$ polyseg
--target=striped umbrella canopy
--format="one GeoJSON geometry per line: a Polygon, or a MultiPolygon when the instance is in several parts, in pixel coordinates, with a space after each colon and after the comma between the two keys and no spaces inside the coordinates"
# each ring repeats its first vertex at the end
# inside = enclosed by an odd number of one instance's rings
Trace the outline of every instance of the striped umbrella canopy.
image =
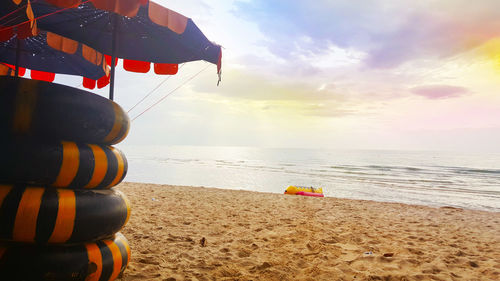
{"type": "Polygon", "coordinates": [[[0,1],[0,75],[15,75],[17,68],[19,76],[24,76],[27,68],[31,69],[30,74],[32,79],[41,80],[52,82],[55,77],[55,73],[84,76],[83,84],[90,88],[94,88],[96,84],[100,88],[105,87],[109,82],[109,69],[103,54],[84,44],[53,33],[40,30],[37,25],[31,5],[32,1],[27,0],[23,1],[0,1]]]}
{"type": "MultiPolygon", "coordinates": [[[[5,16],[0,18],[0,40],[7,38],[17,31],[19,38],[27,37],[30,33],[37,34],[38,28],[49,31],[52,39],[63,43],[50,45],[61,51],[67,53],[68,48],[74,50],[76,44],[81,44],[103,54],[113,74],[116,63],[113,58],[122,58],[124,70],[145,73],[150,71],[152,62],[155,74],[171,75],[177,73],[179,63],[199,60],[203,60],[217,65],[217,71],[220,80],[221,60],[221,47],[207,39],[191,19],[149,0],[15,0],[7,0],[0,4],[0,8],[3,15],[22,14],[22,17],[17,16],[16,20],[5,27],[2,20],[5,16]],[[24,30],[27,35],[19,36],[19,32],[24,30]]],[[[53,72],[62,73],[60,69],[52,69],[53,72]]]]}
{"type": "Polygon", "coordinates": [[[107,55],[115,55],[126,60],[146,62],[142,63],[135,63],[138,71],[145,69],[145,63],[149,62],[175,64],[198,60],[204,60],[218,65],[221,54],[221,47],[209,41],[191,19],[164,7],[152,1],[142,0],[90,0],[86,1],[72,0],[39,0],[31,4],[39,27],[86,44],[107,55]]]}
{"type": "MultiPolygon", "coordinates": [[[[102,54],[87,46],[67,38],[65,39],[50,32],[40,31],[38,35],[19,40],[17,34],[13,35],[9,40],[0,43],[0,62],[10,65],[16,65],[16,58],[19,54],[19,58],[17,65],[24,68],[32,69],[32,74],[40,75],[40,72],[46,72],[48,77],[53,77],[54,72],[65,74],[83,76],[95,80],[105,76],[109,69],[104,59],[102,54]],[[64,48],[65,52],[58,50],[64,48]]],[[[41,80],[50,80],[50,78],[41,80]]]]}

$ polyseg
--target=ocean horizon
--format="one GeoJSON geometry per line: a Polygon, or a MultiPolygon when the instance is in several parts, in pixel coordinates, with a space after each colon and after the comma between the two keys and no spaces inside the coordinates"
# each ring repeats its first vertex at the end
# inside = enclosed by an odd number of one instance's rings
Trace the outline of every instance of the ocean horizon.
{"type": "Polygon", "coordinates": [[[500,153],[473,152],[433,151],[350,150],[308,149],[205,146],[122,145],[118,146],[127,156],[129,168],[125,181],[173,185],[212,187],[263,192],[282,193],[290,185],[322,187],[326,196],[332,197],[412,204],[438,207],[443,206],[498,212],[500,209],[500,153]]]}

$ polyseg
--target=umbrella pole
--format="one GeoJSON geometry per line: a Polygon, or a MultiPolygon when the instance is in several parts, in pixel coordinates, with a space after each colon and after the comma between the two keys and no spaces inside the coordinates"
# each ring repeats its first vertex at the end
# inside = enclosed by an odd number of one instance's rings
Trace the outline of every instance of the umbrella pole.
{"type": "Polygon", "coordinates": [[[110,86],[109,99],[112,100],[114,99],[114,85],[115,75],[116,47],[116,42],[118,23],[118,16],[114,14],[113,15],[113,26],[112,47],[111,69],[110,78],[110,86]]]}
{"type": "Polygon", "coordinates": [[[17,35],[16,42],[17,40],[16,52],[15,69],[15,77],[18,77],[19,75],[19,62],[20,58],[21,40],[17,35]]]}
{"type": "Polygon", "coordinates": [[[109,99],[112,100],[114,99],[114,85],[115,67],[115,60],[116,60],[115,56],[112,56],[111,62],[112,66],[111,67],[110,80],[110,84],[109,99]]]}

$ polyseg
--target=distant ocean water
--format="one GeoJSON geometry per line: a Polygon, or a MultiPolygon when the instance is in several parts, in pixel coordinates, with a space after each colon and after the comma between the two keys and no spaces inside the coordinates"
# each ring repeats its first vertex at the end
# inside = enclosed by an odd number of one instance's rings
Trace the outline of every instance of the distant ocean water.
{"type": "Polygon", "coordinates": [[[322,187],[326,196],[345,198],[405,203],[432,206],[448,206],[500,212],[500,154],[478,153],[396,151],[348,151],[305,149],[275,149],[240,147],[154,146],[118,146],[126,154],[129,164],[129,170],[125,181],[178,185],[199,186],[281,193],[290,185],[322,187]]]}

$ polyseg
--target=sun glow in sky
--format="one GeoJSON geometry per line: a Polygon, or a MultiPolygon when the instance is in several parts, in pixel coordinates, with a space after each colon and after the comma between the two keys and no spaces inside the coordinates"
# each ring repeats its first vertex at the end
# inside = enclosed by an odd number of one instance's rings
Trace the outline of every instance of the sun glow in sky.
{"type": "MultiPolygon", "coordinates": [[[[191,18],[209,39],[223,46],[223,81],[217,88],[216,68],[212,66],[134,122],[126,144],[218,145],[280,147],[320,147],[346,149],[484,150],[500,151],[500,0],[467,1],[463,0],[423,1],[379,0],[317,0],[313,1],[285,0],[182,0],[158,2],[191,18]]],[[[136,74],[119,70],[117,76],[116,100],[126,111],[166,78],[152,75],[136,74]]],[[[203,61],[184,65],[178,75],[172,77],[142,105],[129,114],[133,117],[206,66],[203,61]]]]}

